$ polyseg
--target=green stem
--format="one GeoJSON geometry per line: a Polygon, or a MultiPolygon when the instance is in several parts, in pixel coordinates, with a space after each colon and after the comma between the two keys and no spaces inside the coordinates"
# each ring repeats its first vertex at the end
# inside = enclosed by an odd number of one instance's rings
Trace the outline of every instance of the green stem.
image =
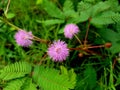
{"type": "MultiPolygon", "coordinates": [[[[17,30],[22,30],[22,29],[16,26],[8,21],[4,15],[4,18],[2,18],[0,17],[1,20],[9,25],[17,30]]],[[[34,40],[37,41],[48,44],[49,41],[43,39],[37,38],[39,37],[34,36],[34,40]]]]}
{"type": "Polygon", "coordinates": [[[49,41],[39,38],[35,36],[34,35],[34,40],[37,41],[44,43],[49,44],[49,41]]]}
{"type": "Polygon", "coordinates": [[[75,37],[82,46],[82,42],[81,41],[75,33],[74,35],[75,37]]]}
{"type": "Polygon", "coordinates": [[[8,0],[8,2],[5,12],[5,16],[7,14],[10,4],[10,2],[12,1],[8,0]]]}
{"type": "Polygon", "coordinates": [[[0,18],[1,20],[9,25],[17,30],[21,30],[22,29],[18,27],[11,23],[5,18],[0,18]]]}

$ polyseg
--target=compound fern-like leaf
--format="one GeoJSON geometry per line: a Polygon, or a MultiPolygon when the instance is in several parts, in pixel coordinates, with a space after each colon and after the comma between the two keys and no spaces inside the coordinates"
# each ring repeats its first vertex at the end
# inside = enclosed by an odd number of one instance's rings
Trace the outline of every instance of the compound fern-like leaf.
{"type": "Polygon", "coordinates": [[[52,17],[59,18],[60,19],[64,19],[64,16],[62,12],[55,4],[48,0],[43,0],[43,3],[42,4],[45,11],[52,17]]]}
{"type": "Polygon", "coordinates": [[[16,63],[5,66],[1,71],[0,69],[0,79],[5,80],[9,80],[21,77],[25,76],[25,75],[30,73],[31,71],[31,65],[30,65],[26,62],[16,62],[16,63]]]}
{"type": "Polygon", "coordinates": [[[21,90],[37,90],[36,87],[36,85],[32,82],[32,78],[27,78],[23,84],[21,88],[21,90]]]}
{"type": "Polygon", "coordinates": [[[64,74],[59,74],[61,73],[57,70],[50,68],[45,68],[42,66],[36,66],[34,70],[34,73],[33,78],[36,83],[44,90],[66,90],[73,89],[74,88],[73,83],[72,85],[68,76],[64,74]]]}
{"type": "Polygon", "coordinates": [[[27,78],[20,78],[18,79],[12,80],[9,82],[7,84],[5,88],[2,89],[4,90],[21,90],[21,88],[26,79],[27,78]]]}
{"type": "Polygon", "coordinates": [[[113,17],[115,17],[115,13],[111,11],[108,11],[104,12],[92,18],[91,23],[95,25],[104,25],[111,24],[115,23],[115,20],[114,22],[113,17]]]}
{"type": "Polygon", "coordinates": [[[67,75],[67,76],[69,79],[69,81],[73,87],[74,88],[76,84],[76,75],[73,69],[68,70],[63,66],[60,67],[61,71],[61,74],[66,75],[67,75]]]}

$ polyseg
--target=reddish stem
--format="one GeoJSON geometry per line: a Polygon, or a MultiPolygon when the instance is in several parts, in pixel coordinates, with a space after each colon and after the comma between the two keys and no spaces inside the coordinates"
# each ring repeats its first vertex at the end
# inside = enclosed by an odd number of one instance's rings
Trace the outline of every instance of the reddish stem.
{"type": "Polygon", "coordinates": [[[87,42],[88,33],[89,31],[91,18],[89,18],[88,21],[88,26],[86,32],[84,43],[84,46],[86,46],[87,42]]]}
{"type": "Polygon", "coordinates": [[[69,48],[69,50],[82,50],[82,48],[69,48]]]}
{"type": "Polygon", "coordinates": [[[46,52],[40,61],[39,61],[38,65],[41,65],[43,61],[44,61],[47,56],[47,54],[46,52]]]}
{"type": "Polygon", "coordinates": [[[113,70],[117,61],[117,59],[115,58],[112,66],[113,70]]]}
{"type": "Polygon", "coordinates": [[[88,49],[95,48],[101,48],[106,46],[104,45],[101,45],[97,46],[93,46],[87,47],[88,49]]]}

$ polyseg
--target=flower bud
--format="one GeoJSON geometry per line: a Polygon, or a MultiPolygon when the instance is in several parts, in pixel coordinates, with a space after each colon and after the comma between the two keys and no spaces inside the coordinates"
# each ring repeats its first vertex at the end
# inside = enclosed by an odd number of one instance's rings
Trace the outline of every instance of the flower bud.
{"type": "Polygon", "coordinates": [[[106,43],[104,44],[106,48],[110,48],[112,45],[112,44],[108,42],[109,43],[106,43]]]}

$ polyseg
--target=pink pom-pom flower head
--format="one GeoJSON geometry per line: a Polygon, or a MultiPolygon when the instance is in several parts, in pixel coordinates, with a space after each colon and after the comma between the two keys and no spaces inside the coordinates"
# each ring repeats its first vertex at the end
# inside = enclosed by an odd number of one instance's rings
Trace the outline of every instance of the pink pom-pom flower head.
{"type": "Polygon", "coordinates": [[[21,46],[26,47],[30,46],[32,43],[32,41],[33,37],[32,32],[28,32],[23,30],[17,30],[19,31],[15,34],[14,38],[15,38],[17,44],[21,46]]]}
{"type": "Polygon", "coordinates": [[[66,38],[72,39],[74,35],[75,34],[76,34],[80,31],[78,26],[75,24],[67,24],[64,29],[64,34],[66,38]]]}
{"type": "Polygon", "coordinates": [[[51,58],[53,59],[51,60],[58,62],[56,61],[61,62],[65,60],[66,60],[66,59],[69,54],[69,48],[68,50],[67,45],[64,41],[58,40],[59,41],[54,41],[53,44],[50,45],[47,52],[50,57],[51,58]]]}

